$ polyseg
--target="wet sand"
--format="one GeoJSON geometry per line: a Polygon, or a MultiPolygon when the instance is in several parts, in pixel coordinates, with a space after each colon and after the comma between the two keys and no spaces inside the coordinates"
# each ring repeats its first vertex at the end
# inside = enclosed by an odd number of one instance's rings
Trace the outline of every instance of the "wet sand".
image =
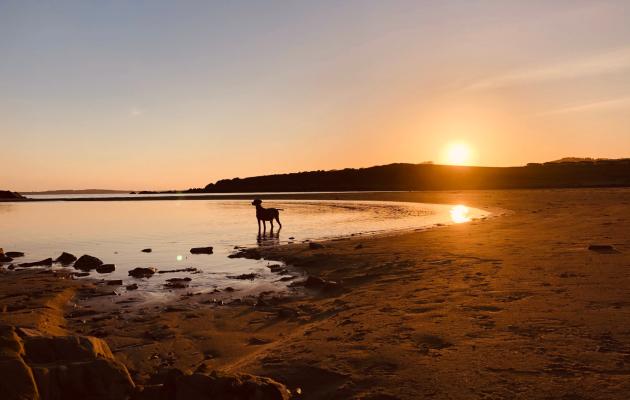
{"type": "Polygon", "coordinates": [[[507,209],[507,215],[480,221],[391,236],[330,241],[313,250],[306,243],[250,250],[246,255],[285,261],[289,265],[326,281],[304,289],[301,296],[274,298],[273,294],[223,305],[220,294],[195,294],[182,291],[180,298],[169,303],[135,304],[132,299],[109,295],[114,288],[92,282],[58,278],[51,273],[24,272],[0,274],[1,322],[58,334],[64,332],[102,337],[140,385],[160,368],[175,367],[188,371],[217,369],[272,377],[293,390],[297,398],[438,399],[626,399],[630,388],[630,189],[584,189],[580,190],[533,190],[301,195],[290,197],[311,198],[397,200],[467,205],[488,210],[507,209]],[[616,252],[588,250],[591,244],[613,245],[616,252]]]}

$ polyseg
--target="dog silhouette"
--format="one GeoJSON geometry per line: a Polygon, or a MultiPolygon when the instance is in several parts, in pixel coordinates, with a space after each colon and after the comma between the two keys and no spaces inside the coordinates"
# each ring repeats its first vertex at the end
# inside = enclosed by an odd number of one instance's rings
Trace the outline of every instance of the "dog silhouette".
{"type": "Polygon", "coordinates": [[[282,209],[270,208],[266,208],[262,207],[262,199],[254,199],[251,204],[256,207],[256,216],[258,224],[258,230],[260,233],[260,226],[262,220],[264,232],[266,229],[266,221],[269,221],[271,226],[271,230],[272,232],[274,227],[273,222],[274,218],[279,225],[279,229],[281,229],[282,225],[279,218],[279,212],[282,209]]]}

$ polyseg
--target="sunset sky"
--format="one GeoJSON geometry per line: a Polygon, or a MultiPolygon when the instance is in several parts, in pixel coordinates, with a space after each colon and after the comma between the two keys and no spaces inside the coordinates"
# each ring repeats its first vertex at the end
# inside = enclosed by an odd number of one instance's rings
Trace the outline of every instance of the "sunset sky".
{"type": "Polygon", "coordinates": [[[198,187],[221,178],[306,170],[358,167],[397,162],[460,162],[473,165],[506,166],[551,160],[567,156],[630,157],[630,1],[263,1],[257,2],[163,1],[45,2],[0,0],[0,138],[3,150],[0,160],[0,188],[19,191],[72,188],[164,189],[198,187]]]}

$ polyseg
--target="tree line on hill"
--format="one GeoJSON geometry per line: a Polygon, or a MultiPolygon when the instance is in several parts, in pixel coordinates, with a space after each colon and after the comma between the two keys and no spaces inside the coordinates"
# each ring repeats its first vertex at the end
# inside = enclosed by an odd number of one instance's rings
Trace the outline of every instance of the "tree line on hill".
{"type": "Polygon", "coordinates": [[[544,163],[533,163],[517,167],[483,167],[401,163],[355,169],[351,168],[340,170],[323,170],[228,179],[223,179],[200,188],[188,189],[189,193],[292,192],[327,191],[399,191],[432,190],[489,189],[547,188],[608,187],[630,186],[630,159],[607,160],[597,159],[571,159],[571,162],[562,160],[544,163]]]}

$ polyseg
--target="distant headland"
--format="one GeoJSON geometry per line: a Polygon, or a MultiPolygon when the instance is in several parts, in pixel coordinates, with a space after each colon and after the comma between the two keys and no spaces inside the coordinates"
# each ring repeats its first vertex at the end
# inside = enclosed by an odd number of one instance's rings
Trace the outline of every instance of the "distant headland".
{"type": "MultiPolygon", "coordinates": [[[[146,190],[139,191],[98,189],[72,190],[52,190],[41,192],[24,192],[20,194],[121,194],[126,193],[142,195],[148,194],[208,193],[310,192],[335,191],[412,191],[437,190],[494,189],[576,188],[585,187],[623,187],[630,186],[630,158],[618,159],[602,159],[569,157],[544,163],[530,163],[524,166],[510,167],[491,167],[440,165],[425,162],[420,164],[398,163],[362,168],[348,168],[340,170],[321,170],[258,176],[242,178],[223,179],[200,188],[192,188],[185,190],[154,191],[146,190]]],[[[3,190],[1,199],[19,199],[19,194],[3,190]]]]}

